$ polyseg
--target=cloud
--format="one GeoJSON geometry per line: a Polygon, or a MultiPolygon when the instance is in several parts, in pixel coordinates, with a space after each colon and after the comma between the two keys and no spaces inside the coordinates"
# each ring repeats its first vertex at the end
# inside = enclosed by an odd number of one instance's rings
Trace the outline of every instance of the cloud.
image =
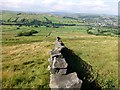
{"type": "Polygon", "coordinates": [[[43,4],[51,4],[55,2],[55,0],[44,0],[40,2],[43,4]]]}
{"type": "Polygon", "coordinates": [[[101,0],[92,0],[90,1],[86,0],[84,1],[80,1],[81,4],[86,5],[100,5],[100,6],[104,5],[104,2],[101,0]]]}
{"type": "Polygon", "coordinates": [[[30,7],[31,7],[32,3],[33,5],[34,0],[3,0],[2,2],[1,0],[1,5],[2,9],[17,9],[15,10],[20,9],[30,7]]]}
{"type": "Polygon", "coordinates": [[[1,5],[2,9],[13,10],[23,10],[30,11],[28,10],[35,11],[41,11],[45,12],[54,11],[59,11],[74,12],[80,12],[85,13],[83,12],[87,13],[85,12],[92,13],[97,13],[95,12],[102,13],[108,13],[106,12],[113,13],[117,13],[117,6],[118,0],[3,0],[2,2],[1,0],[1,5]]]}

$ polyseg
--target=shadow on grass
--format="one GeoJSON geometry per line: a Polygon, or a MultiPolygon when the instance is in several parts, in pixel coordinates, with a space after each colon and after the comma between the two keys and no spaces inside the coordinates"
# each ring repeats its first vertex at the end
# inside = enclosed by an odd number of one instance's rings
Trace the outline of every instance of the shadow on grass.
{"type": "Polygon", "coordinates": [[[100,86],[97,81],[97,79],[96,79],[94,74],[93,71],[92,66],[87,63],[81,59],[81,58],[76,55],[75,54],[73,51],[65,47],[65,48],[62,49],[61,52],[63,56],[68,64],[68,68],[67,66],[68,69],[67,74],[74,72],[76,72],[79,79],[81,79],[83,82],[81,90],[102,90],[100,86]]]}

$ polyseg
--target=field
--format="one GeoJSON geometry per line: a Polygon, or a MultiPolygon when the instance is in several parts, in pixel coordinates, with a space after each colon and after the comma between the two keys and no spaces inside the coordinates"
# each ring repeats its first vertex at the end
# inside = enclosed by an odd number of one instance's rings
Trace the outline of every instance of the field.
{"type": "MultiPolygon", "coordinates": [[[[84,61],[91,65],[94,71],[94,73],[98,73],[98,77],[97,79],[99,83],[102,88],[107,88],[108,90],[117,88],[118,84],[118,37],[114,36],[98,36],[89,34],[86,32],[87,28],[86,26],[64,26],[57,28],[43,26],[37,27],[33,27],[23,26],[18,29],[18,26],[14,25],[2,25],[2,84],[3,88],[11,88],[9,87],[18,88],[27,88],[25,87],[32,88],[49,88],[49,76],[50,74],[48,69],[47,68],[49,64],[48,59],[50,56],[50,51],[55,48],[54,47],[55,38],[58,36],[61,37],[66,46],[67,47],[75,52],[75,54],[82,58],[84,61]],[[33,30],[38,31],[38,33],[31,36],[17,36],[18,33],[23,31],[27,31],[29,30],[33,30]],[[52,33],[49,35],[50,31],[52,33]]],[[[64,21],[68,24],[69,19],[64,21]]],[[[74,23],[78,23],[75,20],[74,23]]]]}

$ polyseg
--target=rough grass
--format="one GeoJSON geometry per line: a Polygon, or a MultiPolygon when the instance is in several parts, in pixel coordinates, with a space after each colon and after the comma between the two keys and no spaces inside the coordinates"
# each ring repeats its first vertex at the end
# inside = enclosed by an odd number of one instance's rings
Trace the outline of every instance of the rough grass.
{"type": "Polygon", "coordinates": [[[52,44],[45,42],[47,43],[40,42],[42,43],[25,44],[16,45],[8,46],[3,47],[3,86],[6,87],[14,87],[12,86],[18,87],[22,87],[23,84],[23,87],[37,87],[37,85],[45,85],[45,87],[48,87],[48,84],[45,83],[49,83],[49,73],[47,69],[48,62],[47,61],[50,50],[50,45],[52,44]],[[49,46],[49,48],[47,47],[49,46]],[[12,85],[9,85],[10,84],[12,85]]]}
{"type": "Polygon", "coordinates": [[[71,27],[51,28],[42,27],[36,28],[22,27],[18,30],[17,31],[16,26],[3,26],[3,48],[2,52],[3,58],[2,63],[3,65],[2,70],[3,82],[2,80],[3,86],[4,87],[22,87],[22,88],[26,87],[47,88],[49,87],[49,72],[47,69],[48,64],[49,53],[54,47],[54,45],[55,37],[60,36],[67,47],[73,50],[75,53],[89,64],[91,65],[95,72],[97,72],[99,76],[98,77],[99,84],[103,87],[101,88],[106,88],[117,87],[118,81],[118,42],[117,37],[103,36],[88,35],[85,31],[86,27],[81,26],[71,27]],[[16,37],[17,33],[24,30],[30,30],[28,29],[33,29],[39,32],[39,33],[33,36],[30,36],[16,37]],[[51,31],[53,31],[51,35],[47,37],[45,36],[51,31]]]}

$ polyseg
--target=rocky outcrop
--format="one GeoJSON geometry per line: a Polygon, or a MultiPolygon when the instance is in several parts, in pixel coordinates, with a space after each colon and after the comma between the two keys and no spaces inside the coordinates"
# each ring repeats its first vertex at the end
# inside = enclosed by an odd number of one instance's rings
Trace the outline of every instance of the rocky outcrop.
{"type": "Polygon", "coordinates": [[[71,89],[76,89],[80,90],[82,84],[82,80],[81,80],[77,77],[77,73],[76,72],[68,73],[66,72],[70,71],[68,69],[69,64],[67,63],[65,58],[63,56],[61,52],[63,50],[66,48],[65,46],[59,37],[57,37],[56,40],[55,45],[55,49],[51,51],[51,57],[47,60],[51,63],[50,64],[48,67],[50,71],[50,88],[53,89],[62,89],[62,90],[70,88],[70,89],[73,88],[71,89]]]}

